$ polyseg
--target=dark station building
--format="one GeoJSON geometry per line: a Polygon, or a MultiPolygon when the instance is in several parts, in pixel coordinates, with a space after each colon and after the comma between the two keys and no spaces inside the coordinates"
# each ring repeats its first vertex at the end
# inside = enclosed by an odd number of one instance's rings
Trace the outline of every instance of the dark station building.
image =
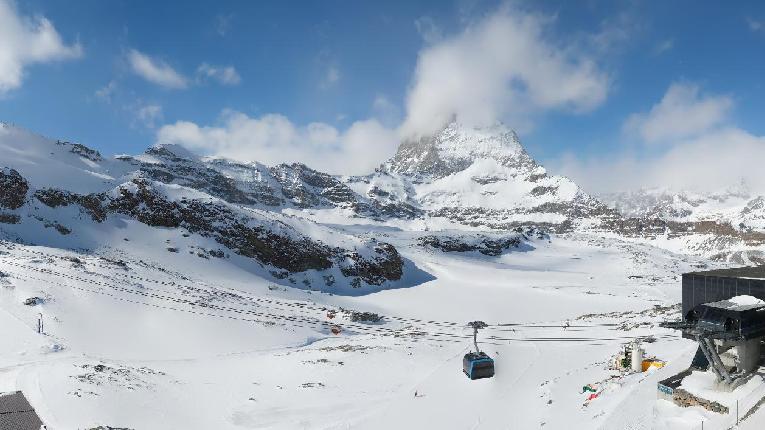
{"type": "Polygon", "coordinates": [[[742,295],[749,295],[765,301],[765,266],[747,267],[694,272],[682,274],[682,315],[684,320],[688,318],[689,311],[699,304],[721,301],[742,295]]]}
{"type": "Polygon", "coordinates": [[[714,372],[720,389],[730,391],[749,380],[762,366],[763,339],[765,341],[765,303],[740,296],[751,296],[765,302],[765,267],[742,267],[738,268],[691,272],[682,275],[682,320],[663,322],[661,326],[682,331],[682,337],[697,340],[698,348],[690,368],[658,383],[658,388],[661,396],[683,406],[698,404],[717,413],[728,407],[717,410],[704,405],[714,405],[707,400],[696,398],[697,403],[688,403],[686,398],[689,394],[678,389],[684,379],[695,369],[714,372]]]}

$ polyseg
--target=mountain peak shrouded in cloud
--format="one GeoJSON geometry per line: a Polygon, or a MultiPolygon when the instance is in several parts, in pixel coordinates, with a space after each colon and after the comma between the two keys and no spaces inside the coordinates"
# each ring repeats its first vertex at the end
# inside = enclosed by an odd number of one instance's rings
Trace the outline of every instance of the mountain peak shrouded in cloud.
{"type": "MultiPolygon", "coordinates": [[[[747,54],[762,48],[762,10],[737,11],[710,4],[690,9],[679,4],[575,5],[568,2],[418,2],[410,8],[384,3],[343,8],[332,3],[305,9],[274,3],[264,7],[243,3],[226,7],[203,3],[172,23],[163,18],[174,13],[175,4],[132,3],[126,8],[79,8],[75,11],[59,2],[27,2],[0,0],[0,117],[49,134],[86,142],[104,152],[136,153],[155,142],[172,142],[205,155],[271,164],[296,161],[328,172],[362,174],[395,154],[399,144],[435,135],[454,119],[465,127],[481,128],[502,120],[522,137],[530,153],[554,171],[572,175],[588,190],[651,187],[666,183],[681,187],[716,186],[716,181],[733,182],[735,159],[755,160],[764,131],[758,121],[765,99],[765,87],[759,81],[765,57],[747,54]],[[676,160],[706,160],[703,150],[718,167],[712,176],[679,169],[676,160]],[[719,27],[702,29],[694,24],[713,16],[721,19],[719,27]],[[746,152],[732,155],[733,147],[746,152]]],[[[754,167],[742,170],[749,184],[761,184],[754,167]]]]}
{"type": "Polygon", "coordinates": [[[533,167],[537,165],[526,152],[514,131],[500,122],[485,126],[467,126],[454,120],[438,131],[429,135],[404,139],[393,158],[389,161],[387,168],[393,172],[412,176],[440,178],[453,174],[466,168],[479,160],[492,160],[504,165],[533,167]]]}
{"type": "Polygon", "coordinates": [[[380,113],[381,101],[389,102],[377,94],[373,104],[374,117],[356,122],[344,130],[326,123],[316,122],[299,127],[288,116],[274,113],[254,118],[235,110],[225,110],[218,125],[200,126],[190,121],[181,121],[161,127],[157,136],[159,142],[174,142],[204,153],[248,161],[256,160],[267,163],[284,162],[288,153],[295,160],[335,173],[365,173],[393,154],[399,142],[434,135],[454,120],[468,128],[482,129],[502,121],[509,121],[517,129],[528,129],[537,115],[550,111],[561,110],[576,113],[589,111],[602,104],[608,94],[609,76],[582,50],[553,40],[545,34],[554,19],[504,6],[469,25],[451,37],[430,38],[419,54],[411,86],[407,94],[405,118],[399,123],[391,120],[393,109],[389,106],[380,113]],[[351,159],[354,169],[350,172],[337,169],[348,165],[334,159],[351,159]]]}
{"type": "Polygon", "coordinates": [[[83,49],[79,43],[69,45],[64,42],[51,21],[39,15],[33,18],[21,16],[14,2],[10,0],[0,0],[0,95],[21,85],[26,67],[31,64],[78,58],[83,55],[83,49]]]}
{"type": "Polygon", "coordinates": [[[608,94],[609,76],[597,66],[596,60],[574,48],[551,40],[544,33],[551,20],[542,16],[505,6],[495,13],[473,23],[456,35],[426,47],[419,54],[412,85],[407,97],[407,117],[402,127],[402,133],[407,136],[427,135],[436,131],[454,116],[462,123],[473,125],[486,125],[500,119],[511,121],[515,124],[526,125],[535,113],[560,109],[575,112],[586,112],[600,105],[608,94]]]}

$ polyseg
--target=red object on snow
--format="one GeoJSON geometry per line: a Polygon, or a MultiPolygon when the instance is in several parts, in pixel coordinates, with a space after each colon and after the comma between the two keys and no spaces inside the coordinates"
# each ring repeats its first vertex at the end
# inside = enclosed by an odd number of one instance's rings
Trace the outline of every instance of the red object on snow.
{"type": "Polygon", "coordinates": [[[594,394],[590,394],[587,399],[589,401],[596,399],[598,397],[599,393],[592,393],[594,394]]]}

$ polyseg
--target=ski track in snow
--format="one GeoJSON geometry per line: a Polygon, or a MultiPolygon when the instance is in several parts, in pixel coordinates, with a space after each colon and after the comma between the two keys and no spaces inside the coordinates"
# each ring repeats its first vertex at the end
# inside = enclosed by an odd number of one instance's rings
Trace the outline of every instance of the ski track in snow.
{"type": "MultiPolygon", "coordinates": [[[[415,288],[384,291],[369,296],[353,297],[268,289],[265,281],[233,271],[242,270],[226,262],[208,261],[210,275],[173,266],[175,272],[125,258],[126,269],[101,261],[98,252],[86,254],[9,243],[0,257],[0,267],[13,287],[0,287],[0,319],[17,328],[3,335],[17,339],[0,357],[0,388],[23,389],[51,428],[84,428],[101,425],[147,428],[324,428],[532,428],[568,425],[598,426],[606,415],[595,416],[594,408],[582,409],[578,388],[607,373],[604,364],[621,345],[636,336],[655,334],[658,341],[650,346],[669,361],[688,344],[671,332],[650,326],[624,331],[617,327],[623,319],[603,317],[575,320],[578,316],[591,313],[640,311],[678,301],[679,285],[675,279],[647,287],[626,277],[636,270],[650,270],[650,264],[612,264],[624,260],[621,251],[606,246],[588,249],[581,238],[556,238],[538,250],[493,258],[432,252],[411,244],[401,247],[405,255],[436,278],[415,288]],[[461,372],[461,357],[471,344],[471,336],[464,324],[470,317],[484,318],[492,325],[481,333],[482,345],[498,361],[496,378],[469,382],[461,372]],[[341,315],[329,321],[327,311],[341,307],[377,311],[386,318],[382,324],[351,323],[341,315]],[[93,384],[81,376],[99,362],[116,371],[93,384]],[[38,310],[44,313],[46,336],[34,333],[38,310]],[[482,295],[490,294],[489,315],[466,308],[482,305],[482,295]],[[33,295],[47,298],[44,304],[28,308],[20,302],[33,295]],[[595,260],[570,259],[571,246],[595,260]],[[544,381],[550,381],[550,399],[537,395],[544,381]],[[585,300],[572,300],[571,291],[590,291],[585,300]],[[331,324],[341,325],[345,331],[336,337],[328,331],[331,324]],[[559,306],[569,314],[565,319],[551,318],[559,306]],[[51,352],[51,344],[63,345],[63,351],[51,352]],[[201,403],[209,406],[196,410],[188,405],[201,403]],[[463,300],[460,294],[476,295],[473,300],[463,300]],[[519,303],[516,296],[525,294],[527,301],[519,303]],[[545,267],[552,260],[554,271],[545,267]]],[[[652,325],[672,314],[641,319],[652,325]]],[[[671,258],[656,249],[655,259],[671,258]]],[[[191,255],[182,264],[195,264],[191,255]]],[[[402,237],[397,246],[411,240],[402,237]]]]}
{"type": "MultiPolygon", "coordinates": [[[[657,323],[679,317],[680,273],[722,265],[708,260],[707,236],[629,238],[585,228],[603,208],[569,179],[550,175],[526,153],[510,129],[465,130],[454,124],[423,146],[411,144],[374,174],[362,177],[331,177],[298,165],[268,166],[199,159],[179,148],[157,147],[142,155],[103,159],[99,154],[0,124],[3,174],[10,179],[10,166],[29,180],[30,192],[53,186],[77,193],[104,193],[110,197],[137,188],[136,175],[167,179],[152,182],[152,191],[174,203],[184,199],[212,202],[290,240],[301,238],[374,258],[376,240],[392,244],[404,260],[401,280],[355,288],[336,266],[334,286],[313,269],[277,278],[267,265],[227,249],[225,257],[209,257],[224,246],[208,235],[175,228],[150,227],[121,212],[96,223],[77,202],[50,206],[30,196],[14,213],[20,222],[0,225],[0,392],[22,390],[50,430],[89,429],[100,426],[140,429],[530,429],[609,428],[612,423],[639,426],[648,415],[654,428],[697,430],[708,414],[698,408],[681,409],[655,399],[655,380],[688,367],[695,345],[657,323]],[[626,342],[651,336],[646,353],[668,361],[668,366],[653,373],[614,378],[607,364],[626,342]],[[479,345],[496,360],[496,377],[472,382],[462,374],[462,356],[473,344],[467,321],[486,320],[479,345]],[[582,229],[546,236],[488,229],[492,223],[562,223],[568,208],[583,208],[582,229]],[[516,244],[491,257],[474,248],[485,239],[520,239],[516,244]],[[421,242],[427,236],[446,240],[457,237],[475,251],[451,252],[421,242]],[[354,322],[340,308],[382,314],[379,323],[354,322]],[[586,404],[582,386],[594,383],[603,389],[597,399],[586,404]],[[45,334],[35,333],[40,313],[45,325],[45,334]],[[42,302],[28,307],[23,301],[36,297],[42,302]],[[242,197],[267,199],[233,204],[242,197]],[[440,214],[418,218],[421,210],[440,214]],[[702,257],[687,255],[696,246],[702,257]]],[[[735,209],[717,207],[713,199],[700,215],[722,212],[759,227],[761,201],[752,200],[743,219],[735,209]]],[[[762,428],[765,413],[755,413],[741,428],[762,428]]],[[[739,243],[727,243],[727,251],[744,252],[739,243]]],[[[690,197],[671,200],[684,206],[690,197]]]]}

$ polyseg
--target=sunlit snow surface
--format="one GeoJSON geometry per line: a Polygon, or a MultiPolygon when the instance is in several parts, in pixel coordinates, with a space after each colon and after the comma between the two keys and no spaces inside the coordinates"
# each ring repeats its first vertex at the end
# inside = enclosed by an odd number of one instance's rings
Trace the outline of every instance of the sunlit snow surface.
{"type": "Polygon", "coordinates": [[[84,428],[105,425],[144,429],[176,428],[205,429],[276,428],[280,429],[419,428],[567,428],[572,425],[594,428],[613,420],[631,391],[649,383],[638,374],[611,385],[585,408],[581,386],[608,380],[607,361],[632,337],[653,334],[658,341],[647,345],[648,353],[687,366],[694,344],[654,325],[662,319],[678,317],[675,311],[652,316],[640,311],[679,302],[679,275],[699,262],[647,246],[577,235],[535,241],[534,248],[490,257],[475,253],[447,253],[418,246],[414,234],[383,227],[348,227],[347,233],[383,236],[433,279],[415,287],[390,290],[359,297],[341,297],[274,286],[224,259],[203,260],[186,252],[166,253],[162,235],[138,223],[124,227],[130,242],[115,239],[94,252],[80,253],[3,242],[1,249],[0,323],[0,390],[23,390],[50,428],[84,428]],[[471,343],[464,323],[478,318],[493,325],[482,333],[484,349],[497,360],[496,378],[470,382],[461,372],[461,358],[471,343]],[[351,323],[342,313],[329,320],[326,310],[342,308],[371,311],[386,316],[379,324],[351,323]],[[46,335],[35,334],[38,312],[43,314],[46,335]],[[22,302],[32,296],[44,298],[45,304],[25,307],[22,302]],[[344,328],[340,335],[331,335],[328,322],[344,328]]]}
{"type": "MultiPolygon", "coordinates": [[[[322,293],[283,280],[278,285],[266,279],[268,268],[233,253],[227,258],[201,258],[198,251],[220,248],[213,239],[164,228],[152,228],[125,217],[111,216],[103,223],[90,222],[75,205],[53,209],[32,200],[18,212],[23,222],[0,226],[0,391],[22,390],[50,429],[86,429],[103,426],[137,429],[446,429],[697,428],[710,414],[698,408],[683,409],[656,399],[656,381],[687,368],[695,350],[694,343],[658,326],[659,321],[679,318],[680,273],[714,267],[710,261],[686,255],[701,238],[621,239],[613,233],[582,233],[532,238],[494,258],[477,252],[457,253],[421,246],[422,236],[469,236],[480,230],[440,218],[371,220],[337,207],[299,209],[293,206],[271,211],[247,206],[264,223],[280,224],[337,247],[355,248],[374,239],[393,244],[405,259],[403,280],[378,292],[349,294],[348,285],[322,293]],[[645,344],[646,352],[668,362],[666,369],[620,377],[608,368],[613,356],[632,339],[651,335],[657,341],[645,344]],[[497,361],[495,378],[470,382],[462,373],[462,356],[473,344],[466,322],[480,319],[491,325],[481,333],[481,346],[497,361]],[[378,313],[385,318],[377,323],[352,322],[339,308],[378,313]],[[33,217],[65,220],[72,233],[62,236],[33,217]],[[596,385],[600,396],[588,402],[582,386],[596,385]],[[35,333],[41,315],[46,333],[35,333]],[[37,306],[25,306],[24,301],[39,297],[37,306]]],[[[360,195],[375,187],[403,202],[414,195],[428,209],[456,207],[523,208],[541,201],[570,201],[582,192],[566,178],[540,175],[545,169],[528,163],[528,176],[514,177],[516,171],[496,161],[509,147],[511,156],[522,156],[514,140],[482,141],[475,153],[464,153],[459,145],[447,148],[447,160],[480,159],[468,169],[415,186],[398,177],[380,174],[366,181],[347,182],[360,195]],[[528,200],[528,195],[537,185],[557,189],[528,200]],[[538,176],[534,185],[523,178],[538,176]]],[[[4,163],[18,170],[35,189],[54,186],[77,192],[114,192],[116,186],[131,182],[135,162],[153,163],[152,155],[94,161],[71,152],[72,148],[11,127],[0,127],[4,163]]],[[[220,162],[218,167],[237,182],[268,172],[262,164],[245,167],[220,162]]],[[[174,183],[156,187],[174,199],[212,197],[174,183]]],[[[507,221],[561,222],[554,213],[517,213],[509,211],[507,221]]],[[[755,414],[747,423],[763,423],[763,414],[755,414]]]]}

